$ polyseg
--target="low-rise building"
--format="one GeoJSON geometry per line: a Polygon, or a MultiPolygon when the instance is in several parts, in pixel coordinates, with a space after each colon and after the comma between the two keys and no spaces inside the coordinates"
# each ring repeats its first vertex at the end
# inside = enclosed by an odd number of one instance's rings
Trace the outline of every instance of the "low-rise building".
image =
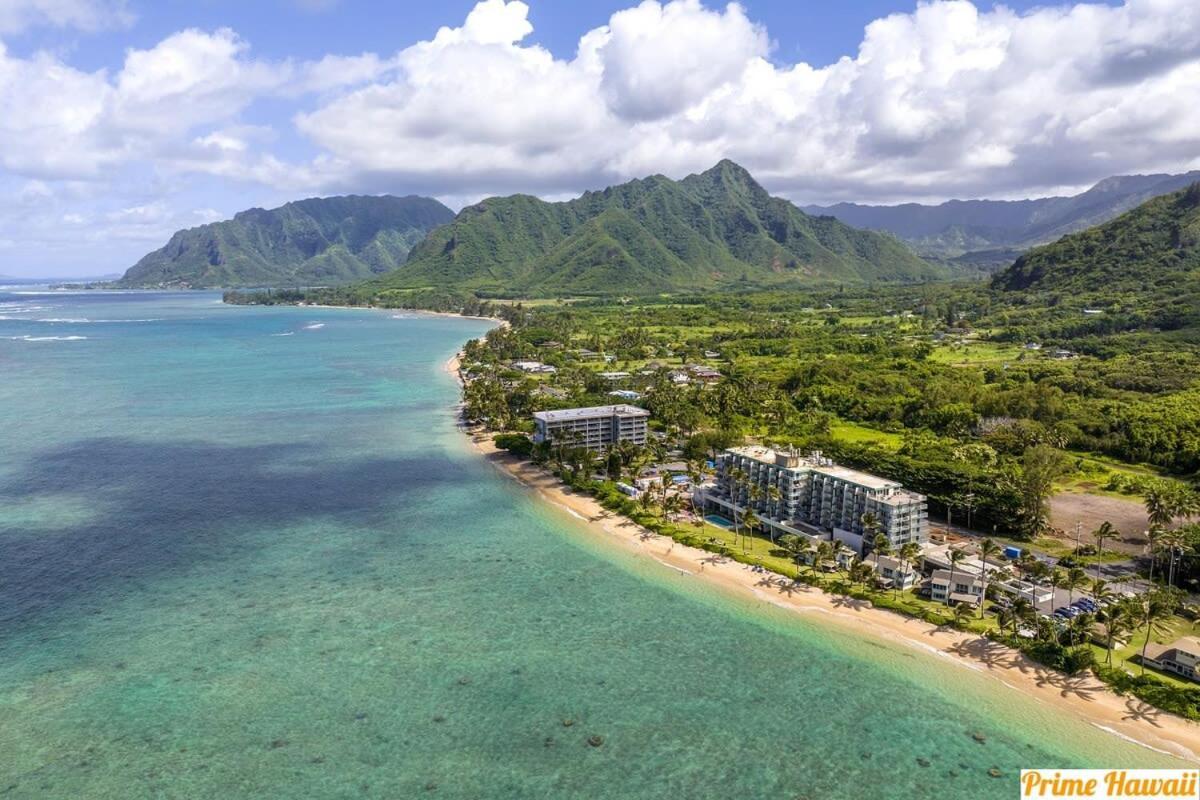
{"type": "Polygon", "coordinates": [[[631,390],[616,390],[606,393],[610,396],[627,401],[634,401],[638,400],[642,397],[638,392],[631,390]]]}
{"type": "Polygon", "coordinates": [[[519,361],[515,361],[511,364],[514,368],[527,373],[544,374],[553,374],[557,372],[556,368],[538,361],[524,360],[519,361]]]}
{"type": "Polygon", "coordinates": [[[1162,671],[1171,673],[1192,681],[1200,682],[1200,637],[1183,637],[1168,645],[1150,644],[1146,647],[1145,661],[1146,665],[1162,671]]]}
{"type": "Polygon", "coordinates": [[[869,550],[871,543],[863,541],[866,534],[864,519],[873,516],[881,532],[895,549],[908,542],[924,543],[928,538],[928,522],[925,497],[907,490],[898,482],[839,466],[817,454],[806,458],[793,451],[773,450],[759,445],[726,450],[718,459],[716,483],[705,491],[704,508],[723,515],[744,514],[747,508],[753,508],[763,527],[780,534],[793,533],[840,541],[859,553],[869,550]]]}
{"type": "Polygon", "coordinates": [[[917,584],[920,579],[920,573],[913,565],[892,556],[875,554],[865,562],[873,567],[880,582],[890,588],[895,587],[906,590],[917,584]]]}
{"type": "Polygon", "coordinates": [[[627,379],[631,377],[630,373],[623,371],[607,371],[605,372],[600,372],[599,376],[611,382],[619,381],[627,379]]]}
{"type": "Polygon", "coordinates": [[[978,606],[982,601],[984,590],[984,582],[981,577],[972,573],[958,570],[951,571],[938,569],[933,572],[930,581],[931,600],[949,604],[966,603],[978,606]]]}
{"type": "Polygon", "coordinates": [[[700,380],[711,382],[721,379],[721,373],[717,370],[702,366],[693,366],[688,369],[694,377],[700,380]]]}
{"type": "Polygon", "coordinates": [[[622,404],[616,405],[534,412],[533,416],[535,427],[533,439],[535,443],[559,441],[574,446],[598,450],[622,441],[630,441],[641,446],[646,443],[649,412],[638,407],[622,404]]]}
{"type": "Polygon", "coordinates": [[[997,581],[993,584],[998,591],[1013,599],[1023,599],[1039,609],[1044,605],[1051,603],[1054,597],[1053,589],[1026,581],[1013,579],[997,581]]]}

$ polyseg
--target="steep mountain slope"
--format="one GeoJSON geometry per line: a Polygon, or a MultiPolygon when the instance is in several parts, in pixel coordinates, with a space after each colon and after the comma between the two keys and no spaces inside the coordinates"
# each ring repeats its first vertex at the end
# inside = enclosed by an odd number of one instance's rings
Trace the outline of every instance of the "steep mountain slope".
{"type": "Polygon", "coordinates": [[[413,196],[347,196],[297,201],[272,210],[252,209],[238,213],[233,219],[175,233],[165,247],[142,258],[117,284],[124,287],[222,287],[344,284],[382,274],[403,264],[411,248],[436,226],[450,222],[455,215],[437,200],[413,196]]]}
{"type": "Polygon", "coordinates": [[[1054,243],[1029,251],[994,279],[994,286],[1008,290],[1027,289],[1085,294],[1100,292],[1112,295],[1120,293],[1146,294],[1158,291],[1180,292],[1200,282],[1200,182],[1185,190],[1155,198],[1104,225],[1066,236],[1054,243]]]}
{"type": "Polygon", "coordinates": [[[1016,201],[954,200],[935,206],[908,204],[893,206],[875,206],[844,203],[831,206],[806,206],[802,209],[811,214],[829,214],[850,225],[892,233],[912,245],[921,254],[934,257],[954,258],[964,254],[1007,249],[1023,250],[1108,221],[1153,197],[1179,190],[1200,179],[1200,171],[1181,175],[1142,175],[1109,177],[1080,195],[1016,201]]]}
{"type": "Polygon", "coordinates": [[[770,197],[743,168],[725,160],[708,171],[676,182],[659,175],[588,193],[568,202],[551,203],[523,195],[489,199],[463,210],[452,223],[434,231],[412,251],[407,264],[372,284],[378,290],[451,286],[517,293],[612,292],[644,292],[739,284],[768,285],[802,281],[911,281],[947,276],[950,270],[924,262],[893,237],[851,228],[830,217],[813,219],[786,201],[770,197]]]}

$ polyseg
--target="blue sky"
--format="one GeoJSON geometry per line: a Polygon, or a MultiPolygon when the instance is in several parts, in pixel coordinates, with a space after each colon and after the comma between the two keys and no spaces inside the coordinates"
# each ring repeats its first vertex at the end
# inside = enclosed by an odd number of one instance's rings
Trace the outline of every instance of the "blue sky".
{"type": "Polygon", "coordinates": [[[1024,197],[1076,191],[1109,174],[1200,169],[1200,101],[1200,31],[1200,4],[1190,0],[1063,3],[867,0],[861,2],[653,0],[370,2],[363,0],[0,0],[0,274],[92,274],[122,270],[177,229],[305,196],[353,192],[430,194],[455,207],[495,193],[528,192],[555,199],[652,172],[681,177],[729,156],[748,167],[769,190],[800,202],[935,202],[954,197],[1024,197]]]}

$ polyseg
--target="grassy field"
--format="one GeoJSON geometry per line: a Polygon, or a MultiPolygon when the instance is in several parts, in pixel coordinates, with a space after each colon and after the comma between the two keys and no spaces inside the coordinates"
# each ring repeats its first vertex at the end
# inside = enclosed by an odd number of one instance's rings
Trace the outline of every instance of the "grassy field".
{"type": "Polygon", "coordinates": [[[975,340],[966,340],[961,342],[955,342],[938,346],[929,357],[929,361],[957,366],[982,366],[1015,361],[1024,356],[1028,357],[1030,352],[1017,345],[975,340]]]}
{"type": "MultiPolygon", "coordinates": [[[[1142,672],[1142,666],[1132,659],[1139,654],[1147,638],[1144,630],[1138,630],[1124,647],[1114,648],[1112,664],[1136,675],[1142,672]]],[[[1196,625],[1181,617],[1176,616],[1167,621],[1165,631],[1151,638],[1152,643],[1168,644],[1184,636],[1197,635],[1196,625]]],[[[1198,684],[1149,667],[1144,671],[1171,685],[1183,688],[1195,688],[1198,684]]],[[[1103,663],[1106,658],[1105,648],[1093,644],[1097,663],[1103,663]]]]}
{"type": "Polygon", "coordinates": [[[901,434],[883,431],[845,420],[837,420],[831,424],[830,433],[835,439],[849,443],[873,443],[894,450],[898,450],[904,441],[901,434]]]}

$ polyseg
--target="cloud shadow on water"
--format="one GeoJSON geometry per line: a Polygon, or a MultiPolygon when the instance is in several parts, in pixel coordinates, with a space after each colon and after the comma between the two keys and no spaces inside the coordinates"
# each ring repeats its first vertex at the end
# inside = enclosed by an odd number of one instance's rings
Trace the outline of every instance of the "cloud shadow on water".
{"type": "Polygon", "coordinates": [[[36,617],[101,594],[117,581],[141,580],[190,567],[203,560],[229,557],[250,529],[266,537],[293,524],[326,518],[340,525],[371,527],[393,514],[403,494],[420,492],[461,480],[461,469],[445,458],[377,457],[326,462],[323,448],[302,444],[236,446],[201,442],[152,442],[122,438],[94,438],[43,452],[16,471],[16,478],[0,484],[0,506],[68,494],[95,496],[98,512],[84,522],[27,530],[4,525],[0,516],[0,638],[36,617]]]}

